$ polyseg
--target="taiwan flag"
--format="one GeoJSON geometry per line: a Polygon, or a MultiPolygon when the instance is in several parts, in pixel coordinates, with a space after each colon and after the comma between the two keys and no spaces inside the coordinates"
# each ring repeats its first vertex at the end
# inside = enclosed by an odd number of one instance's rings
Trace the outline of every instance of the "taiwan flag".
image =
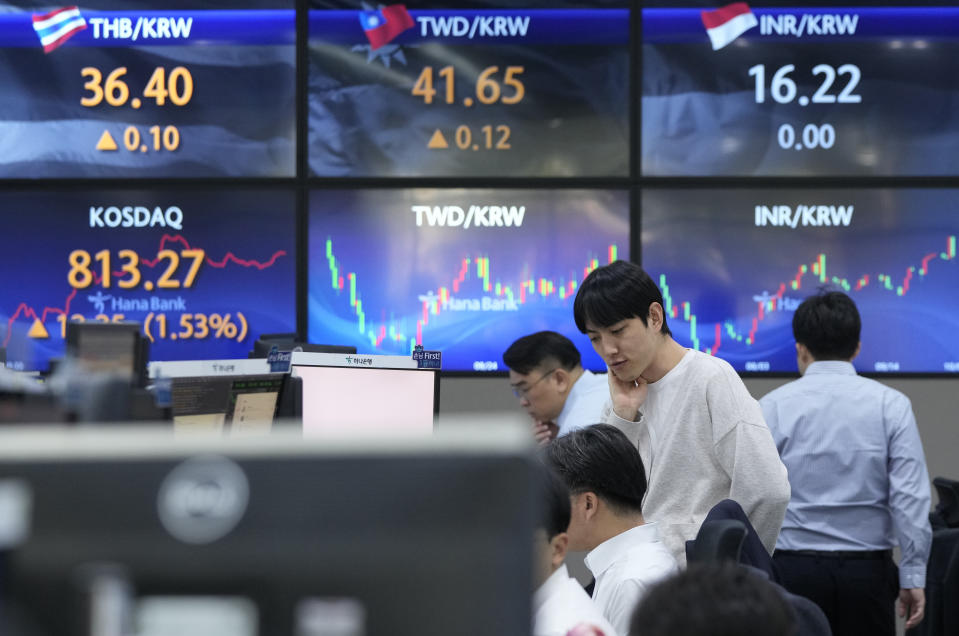
{"type": "Polygon", "coordinates": [[[372,11],[360,11],[360,22],[371,45],[371,49],[375,50],[390,42],[403,32],[415,26],[414,21],[403,4],[395,4],[372,11]]]}
{"type": "Polygon", "coordinates": [[[711,41],[713,50],[718,50],[724,47],[748,30],[756,26],[758,22],[748,5],[743,2],[737,2],[712,11],[702,11],[701,16],[703,24],[711,41]]]}

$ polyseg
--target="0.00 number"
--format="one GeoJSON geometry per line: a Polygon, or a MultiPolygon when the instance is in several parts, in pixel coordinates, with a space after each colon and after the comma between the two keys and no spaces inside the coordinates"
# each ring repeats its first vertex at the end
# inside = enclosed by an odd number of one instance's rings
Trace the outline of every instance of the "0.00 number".
{"type": "Polygon", "coordinates": [[[833,147],[836,137],[835,128],[829,124],[818,126],[814,124],[808,124],[802,129],[801,145],[796,146],[796,130],[791,124],[783,124],[778,128],[777,140],[781,148],[786,149],[796,148],[798,150],[805,148],[810,149],[820,148],[829,149],[833,147]]]}

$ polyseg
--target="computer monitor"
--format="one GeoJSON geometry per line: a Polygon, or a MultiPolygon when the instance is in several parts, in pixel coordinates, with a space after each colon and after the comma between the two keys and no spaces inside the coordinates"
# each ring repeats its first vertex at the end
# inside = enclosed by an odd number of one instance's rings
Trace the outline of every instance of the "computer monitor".
{"type": "Polygon", "coordinates": [[[79,365],[82,372],[107,374],[127,378],[134,384],[140,383],[145,375],[146,360],[148,356],[147,341],[141,337],[141,324],[136,322],[105,323],[89,321],[83,322],[68,322],[66,326],[66,346],[67,356],[79,365]]]}
{"type": "Polygon", "coordinates": [[[13,390],[0,389],[0,424],[7,425],[65,422],[68,418],[68,414],[54,395],[49,392],[29,392],[13,390]]]}
{"type": "Polygon", "coordinates": [[[174,430],[181,433],[204,432],[228,432],[232,434],[265,433],[270,431],[277,411],[278,399],[283,387],[285,375],[277,373],[260,375],[235,375],[171,378],[171,393],[174,430]]]}
{"type": "Polygon", "coordinates": [[[88,635],[80,623],[89,619],[91,604],[100,611],[100,622],[121,621],[125,611],[141,622],[177,624],[179,636],[192,636],[211,621],[234,636],[392,635],[528,636],[530,628],[531,555],[535,508],[532,483],[533,462],[525,429],[519,427],[497,434],[493,420],[479,431],[456,425],[428,439],[306,440],[297,432],[259,438],[181,437],[153,432],[92,430],[0,432],[0,486],[9,486],[4,511],[18,510],[21,534],[8,556],[8,570],[0,584],[38,636],[88,635]],[[336,619],[341,631],[329,631],[336,619]]]}
{"type": "Polygon", "coordinates": [[[414,436],[431,434],[439,407],[439,378],[437,369],[419,369],[412,358],[396,356],[318,354],[294,352],[291,361],[291,374],[302,380],[302,410],[303,432],[305,436],[401,434],[414,436]]]}
{"type": "Polygon", "coordinates": [[[270,366],[266,359],[242,359],[190,360],[156,361],[150,362],[147,367],[149,378],[154,381],[161,378],[181,378],[207,376],[242,375],[259,375],[271,373],[270,366]]]}
{"type": "Polygon", "coordinates": [[[0,365],[0,424],[49,423],[65,421],[66,415],[49,386],[41,382],[36,372],[20,372],[8,369],[0,365]]]}
{"type": "Polygon", "coordinates": [[[248,355],[250,359],[267,358],[274,346],[280,351],[291,351],[296,350],[317,353],[357,353],[357,347],[348,345],[320,344],[309,343],[305,342],[294,333],[283,333],[281,334],[262,334],[253,344],[253,348],[248,355]]]}
{"type": "Polygon", "coordinates": [[[266,432],[275,418],[298,418],[300,414],[299,381],[285,372],[274,372],[266,358],[249,359],[154,361],[148,365],[149,378],[156,385],[165,380],[170,382],[170,400],[174,416],[175,429],[180,432],[227,431],[231,433],[266,432]]]}

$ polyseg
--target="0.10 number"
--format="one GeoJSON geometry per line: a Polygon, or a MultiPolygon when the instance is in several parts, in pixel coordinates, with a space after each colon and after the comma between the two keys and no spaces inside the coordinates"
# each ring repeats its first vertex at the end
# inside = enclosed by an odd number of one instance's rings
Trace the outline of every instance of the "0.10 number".
{"type": "MultiPolygon", "coordinates": [[[[167,126],[161,130],[160,126],[154,125],[148,129],[153,140],[152,149],[156,151],[165,150],[170,151],[174,151],[178,149],[180,145],[180,134],[178,129],[174,125],[167,126]]],[[[128,126],[124,131],[123,138],[124,146],[131,152],[139,150],[146,153],[147,147],[142,141],[140,130],[134,126],[128,126]]]]}

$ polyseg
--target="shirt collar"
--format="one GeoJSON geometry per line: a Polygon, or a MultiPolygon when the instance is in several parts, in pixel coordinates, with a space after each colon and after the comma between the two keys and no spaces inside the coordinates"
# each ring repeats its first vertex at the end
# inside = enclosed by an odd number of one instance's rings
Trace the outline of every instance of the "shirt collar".
{"type": "Polygon", "coordinates": [[[567,417],[572,410],[577,395],[586,390],[585,386],[589,380],[583,381],[587,374],[593,375],[591,371],[585,369],[573,385],[568,393],[561,412],[557,418],[556,423],[559,425],[565,417],[567,417]]]}
{"type": "Polygon", "coordinates": [[[650,390],[659,390],[675,381],[679,381],[682,377],[686,368],[693,356],[690,349],[686,348],[683,355],[678,363],[663,376],[658,380],[648,384],[650,390]]]}
{"type": "Polygon", "coordinates": [[[585,559],[585,563],[593,576],[597,578],[631,549],[640,544],[658,542],[659,538],[658,528],[655,523],[647,523],[628,530],[605,541],[588,553],[585,559]]]}
{"type": "Polygon", "coordinates": [[[555,571],[546,580],[534,593],[532,611],[535,613],[548,599],[557,594],[569,577],[565,562],[555,571]]]}
{"type": "Polygon", "coordinates": [[[830,374],[853,375],[857,375],[855,368],[852,363],[845,361],[831,360],[825,361],[816,361],[809,364],[805,371],[804,375],[830,374]]]}

